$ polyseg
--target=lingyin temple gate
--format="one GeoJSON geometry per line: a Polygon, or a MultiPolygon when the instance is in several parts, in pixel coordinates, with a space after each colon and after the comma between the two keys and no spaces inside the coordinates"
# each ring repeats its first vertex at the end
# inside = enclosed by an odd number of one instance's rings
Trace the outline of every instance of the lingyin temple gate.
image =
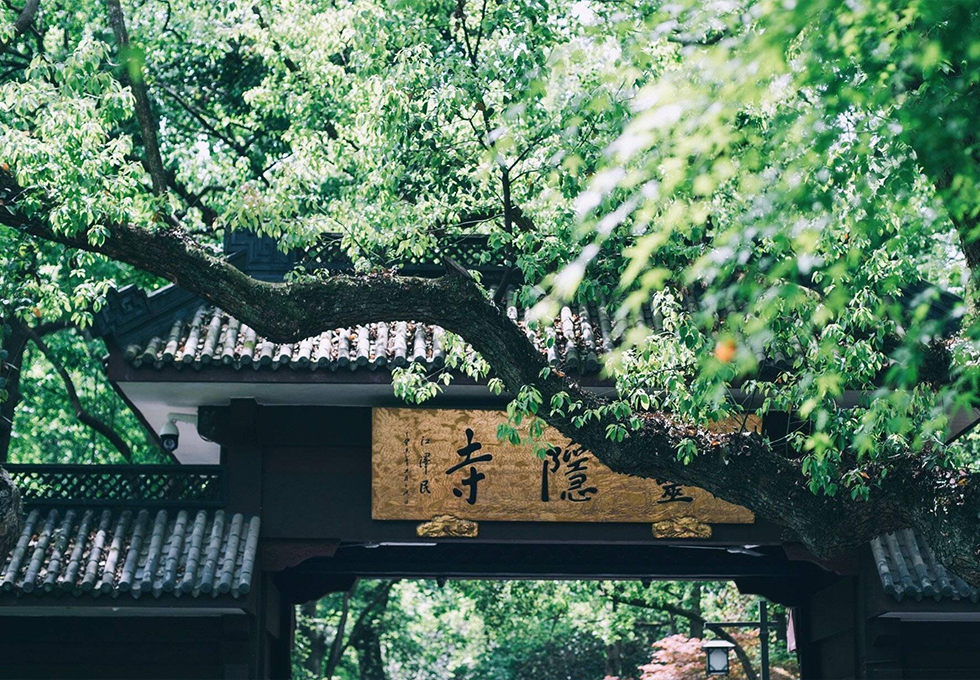
{"type": "MultiPolygon", "coordinates": [[[[289,677],[295,605],[352,587],[357,578],[732,579],[741,590],[790,606],[804,678],[980,677],[980,663],[969,644],[980,638],[980,594],[937,562],[928,545],[910,530],[888,534],[832,564],[820,563],[780,528],[694,487],[616,475],[578,445],[553,431],[544,435],[551,446],[541,459],[529,447],[497,441],[505,400],[464,375],[422,408],[407,408],[393,397],[389,368],[419,362],[434,370],[445,365],[442,329],[401,321],[330,331],[295,344],[277,345],[183,290],[170,286],[148,295],[133,287],[116,292],[98,322],[109,347],[108,378],[152,432],[180,433],[170,466],[6,466],[24,494],[24,530],[0,568],[0,671],[2,677],[289,677]]],[[[551,330],[557,341],[541,348],[589,389],[609,390],[597,369],[614,342],[606,309],[582,306],[565,308],[551,330]]],[[[233,234],[225,244],[229,257],[251,276],[278,280],[297,260],[263,239],[233,234]]],[[[774,416],[713,424],[719,429],[785,430],[786,419],[774,416]]],[[[482,243],[466,238],[452,255],[465,264],[482,243]]],[[[406,273],[438,275],[437,264],[415,263],[406,273]]],[[[976,417],[957,415],[950,437],[972,425],[976,417]]],[[[344,268],[342,255],[327,251],[321,266],[344,268]]],[[[511,304],[508,313],[520,322],[525,312],[511,304]]]]}

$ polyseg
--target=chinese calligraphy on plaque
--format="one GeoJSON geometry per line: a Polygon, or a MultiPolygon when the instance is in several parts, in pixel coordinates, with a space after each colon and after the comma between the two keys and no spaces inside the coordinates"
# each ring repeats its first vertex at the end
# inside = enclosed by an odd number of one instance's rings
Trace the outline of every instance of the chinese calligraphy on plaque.
{"type": "Polygon", "coordinates": [[[542,466],[541,501],[547,502],[551,501],[552,476],[558,473],[558,484],[564,487],[560,492],[558,499],[574,502],[587,502],[598,492],[598,488],[594,486],[587,486],[588,480],[588,466],[591,456],[580,446],[571,445],[567,447],[557,446],[547,450],[542,466]]]}
{"type": "Polygon", "coordinates": [[[375,519],[424,520],[443,514],[488,521],[655,522],[690,517],[706,523],[752,523],[752,512],[721,500],[704,491],[663,480],[645,479],[613,473],[588,451],[549,428],[543,438],[552,445],[540,459],[529,444],[514,445],[497,440],[496,428],[507,416],[495,411],[377,408],[373,410],[372,481],[372,515],[375,519]]]}

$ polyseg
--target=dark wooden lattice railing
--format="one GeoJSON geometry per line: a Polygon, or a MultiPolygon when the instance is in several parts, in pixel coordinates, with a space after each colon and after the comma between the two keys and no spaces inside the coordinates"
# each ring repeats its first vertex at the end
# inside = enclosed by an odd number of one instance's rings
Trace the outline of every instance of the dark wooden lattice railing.
{"type": "MultiPolygon", "coordinates": [[[[442,239],[439,252],[426,253],[423,257],[407,254],[390,265],[404,275],[439,276],[446,270],[441,258],[449,257],[465,268],[479,270],[485,274],[492,273],[502,273],[506,268],[506,263],[492,260],[494,252],[490,247],[488,237],[484,235],[468,235],[455,238],[442,239]]],[[[341,234],[331,234],[325,236],[309,253],[296,255],[297,261],[312,269],[322,268],[332,271],[352,271],[351,261],[341,247],[341,234]]]]}
{"type": "Polygon", "coordinates": [[[225,503],[225,475],[221,465],[54,465],[8,464],[4,466],[21,492],[25,505],[43,506],[72,505],[163,507],[218,507],[225,503]]]}

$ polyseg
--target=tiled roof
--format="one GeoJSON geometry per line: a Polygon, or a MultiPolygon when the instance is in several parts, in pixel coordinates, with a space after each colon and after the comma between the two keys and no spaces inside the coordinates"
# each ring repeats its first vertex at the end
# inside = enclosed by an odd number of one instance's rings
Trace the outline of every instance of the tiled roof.
{"type": "Polygon", "coordinates": [[[0,572],[0,592],[24,595],[66,594],[115,597],[166,596],[215,597],[226,594],[239,598],[249,593],[255,564],[259,532],[259,518],[227,514],[223,511],[198,511],[69,509],[35,510],[29,513],[16,546],[7,557],[0,572]]]}
{"type": "Polygon", "coordinates": [[[870,543],[880,579],[885,592],[897,600],[910,599],[920,600],[924,598],[958,600],[968,600],[974,603],[980,602],[980,592],[949,571],[937,561],[933,551],[921,536],[917,536],[912,530],[906,529],[877,537],[870,543]]]}
{"type": "MultiPolygon", "coordinates": [[[[179,318],[166,336],[154,336],[144,343],[129,345],[125,350],[124,359],[133,366],[166,366],[202,368],[223,365],[240,369],[245,367],[278,369],[283,366],[304,370],[404,367],[416,361],[434,369],[445,365],[445,332],[441,327],[412,322],[388,322],[327,331],[317,336],[290,344],[275,344],[256,334],[254,330],[221,311],[209,306],[202,306],[189,318],[179,318]]],[[[510,304],[506,313],[522,327],[552,364],[562,364],[569,371],[596,373],[601,367],[601,356],[613,348],[611,317],[603,307],[580,305],[564,306],[553,325],[532,330],[524,321],[526,311],[510,304]]],[[[655,328],[658,320],[647,310],[643,311],[651,317],[643,319],[655,328]]]]}

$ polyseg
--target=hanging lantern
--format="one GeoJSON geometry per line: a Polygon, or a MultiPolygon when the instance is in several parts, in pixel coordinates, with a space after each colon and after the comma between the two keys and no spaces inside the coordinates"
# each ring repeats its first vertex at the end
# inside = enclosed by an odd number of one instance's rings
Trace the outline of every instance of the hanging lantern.
{"type": "Polygon", "coordinates": [[[734,648],[734,644],[723,640],[710,640],[702,643],[701,648],[705,651],[706,659],[706,668],[708,676],[725,676],[729,674],[729,651],[734,648]]]}

